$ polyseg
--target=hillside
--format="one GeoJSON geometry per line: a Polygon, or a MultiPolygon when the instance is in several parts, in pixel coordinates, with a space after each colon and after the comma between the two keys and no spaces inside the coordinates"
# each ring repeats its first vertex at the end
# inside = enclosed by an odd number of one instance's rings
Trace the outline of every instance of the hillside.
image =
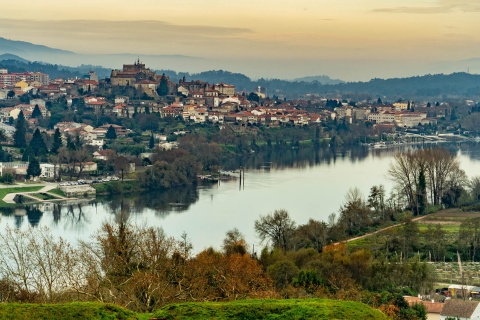
{"type": "Polygon", "coordinates": [[[51,54],[73,54],[73,52],[54,48],[46,47],[48,46],[34,44],[29,42],[12,40],[0,37],[0,54],[6,54],[4,53],[15,54],[26,54],[34,52],[36,53],[51,54]]]}
{"type": "Polygon", "coordinates": [[[115,305],[96,303],[76,303],[54,304],[22,304],[10,303],[6,304],[2,303],[0,306],[0,319],[18,320],[31,319],[56,320],[60,319],[67,320],[81,319],[86,320],[136,320],[149,319],[148,315],[138,315],[134,312],[122,308],[115,305]]]}
{"type": "Polygon", "coordinates": [[[223,302],[207,302],[174,304],[165,306],[152,314],[136,313],[111,304],[88,303],[40,304],[18,304],[14,303],[0,304],[0,319],[20,320],[31,319],[34,314],[36,319],[53,320],[61,319],[66,320],[80,319],[87,320],[132,320],[165,319],[173,320],[178,319],[215,319],[219,320],[228,319],[260,320],[266,319],[362,319],[383,320],[388,319],[383,313],[366,305],[357,302],[319,299],[310,299],[298,300],[290,299],[286,300],[258,300],[223,302]]]}
{"type": "Polygon", "coordinates": [[[286,300],[255,300],[224,302],[185,303],[166,306],[153,314],[156,318],[173,320],[178,319],[188,319],[192,320],[201,319],[242,319],[247,320],[276,319],[358,319],[388,319],[383,313],[368,306],[358,302],[318,299],[288,299],[286,300]]]}

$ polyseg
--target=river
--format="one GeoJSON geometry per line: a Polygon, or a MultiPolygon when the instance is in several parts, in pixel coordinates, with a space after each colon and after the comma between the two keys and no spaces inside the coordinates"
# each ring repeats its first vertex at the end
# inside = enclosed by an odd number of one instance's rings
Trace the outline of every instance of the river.
{"type": "MultiPolygon", "coordinates": [[[[349,189],[356,186],[367,198],[370,188],[374,185],[384,185],[389,195],[393,185],[387,176],[388,167],[398,149],[369,150],[362,148],[342,150],[321,149],[317,150],[311,149],[289,150],[256,154],[224,165],[232,168],[242,165],[245,169],[245,178],[241,186],[238,179],[223,181],[213,185],[170,190],[166,192],[109,197],[67,203],[32,206],[2,212],[0,223],[0,230],[4,230],[7,225],[22,229],[41,226],[48,226],[54,234],[73,242],[79,239],[88,240],[105,221],[114,221],[119,212],[128,214],[132,223],[144,226],[155,226],[162,227],[167,235],[179,238],[184,232],[194,246],[194,251],[198,252],[210,246],[219,249],[227,231],[236,227],[244,234],[249,246],[262,247],[254,231],[254,222],[261,215],[271,213],[277,209],[286,209],[297,224],[305,224],[310,218],[326,221],[331,213],[337,213],[349,189]]],[[[473,144],[449,145],[458,156],[463,170],[471,177],[480,174],[480,145],[473,144]]]]}

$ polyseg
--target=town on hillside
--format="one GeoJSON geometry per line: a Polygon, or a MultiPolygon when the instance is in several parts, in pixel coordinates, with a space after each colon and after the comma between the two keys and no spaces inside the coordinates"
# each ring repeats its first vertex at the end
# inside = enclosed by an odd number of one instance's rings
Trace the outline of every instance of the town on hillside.
{"type": "Polygon", "coordinates": [[[158,74],[138,60],[131,64],[125,64],[121,70],[112,70],[110,78],[100,79],[93,70],[80,79],[50,79],[49,75],[37,71],[14,73],[0,68],[0,124],[2,149],[0,153],[0,175],[9,172],[17,179],[53,179],[59,181],[64,173],[70,180],[79,179],[90,173],[107,172],[118,173],[119,169],[105,163],[121,156],[129,161],[129,172],[137,167],[153,163],[153,150],[170,150],[178,147],[178,138],[197,126],[214,128],[224,134],[218,134],[217,144],[230,135],[252,134],[253,138],[272,143],[266,131],[287,128],[317,128],[311,138],[329,145],[347,143],[364,144],[375,147],[383,147],[416,139],[440,141],[450,137],[465,139],[476,137],[477,129],[473,117],[465,117],[462,123],[458,123],[459,116],[478,111],[475,102],[471,100],[447,101],[422,101],[404,100],[390,101],[385,97],[369,97],[357,102],[340,96],[320,96],[313,92],[300,99],[289,100],[277,95],[269,96],[262,87],[239,91],[234,85],[182,78],[174,82],[164,75],[158,74]],[[26,172],[32,159],[38,159],[40,168],[34,174],[26,172]]]}

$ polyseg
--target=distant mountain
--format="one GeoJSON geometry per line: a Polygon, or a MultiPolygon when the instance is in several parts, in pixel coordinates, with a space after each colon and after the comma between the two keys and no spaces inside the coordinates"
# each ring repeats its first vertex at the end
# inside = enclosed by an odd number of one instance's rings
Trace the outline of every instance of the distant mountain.
{"type": "Polygon", "coordinates": [[[308,76],[294,79],[293,81],[304,82],[318,82],[322,84],[335,84],[344,83],[344,81],[337,79],[333,79],[328,76],[324,75],[321,75],[317,76],[308,76]]]}
{"type": "Polygon", "coordinates": [[[73,54],[73,52],[59,49],[52,48],[42,45],[33,44],[28,42],[12,40],[0,37],[0,54],[8,53],[13,54],[29,54],[32,52],[40,53],[59,54],[73,54]]]}
{"type": "Polygon", "coordinates": [[[52,78],[81,78],[88,74],[91,70],[95,71],[100,79],[103,78],[109,77],[111,73],[111,69],[98,66],[86,65],[82,65],[78,67],[71,67],[59,65],[54,65],[41,62],[30,62],[27,60],[20,58],[20,60],[14,59],[10,59],[2,60],[0,55],[0,68],[4,68],[11,72],[27,72],[25,71],[42,72],[48,74],[52,78]]]}
{"type": "Polygon", "coordinates": [[[18,56],[13,54],[9,54],[8,53],[4,54],[0,54],[0,61],[6,60],[10,60],[19,61],[24,63],[28,63],[29,61],[18,56]]]}

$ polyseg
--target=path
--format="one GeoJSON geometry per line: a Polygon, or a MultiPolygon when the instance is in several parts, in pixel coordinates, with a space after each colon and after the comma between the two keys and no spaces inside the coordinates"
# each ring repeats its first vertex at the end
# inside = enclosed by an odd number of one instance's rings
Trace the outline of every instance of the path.
{"type": "MultiPolygon", "coordinates": [[[[29,184],[19,183],[15,185],[0,186],[0,188],[24,187],[29,187],[44,186],[38,191],[32,193],[47,192],[58,187],[58,183],[51,183],[33,184],[29,184]]],[[[17,194],[29,194],[33,192],[18,192],[16,193],[10,193],[5,196],[2,200],[6,203],[14,204],[15,203],[14,199],[17,194]]]]}
{"type": "MultiPolygon", "coordinates": [[[[337,245],[341,243],[346,243],[365,238],[379,233],[387,230],[401,226],[405,224],[407,222],[402,222],[404,223],[401,223],[389,226],[360,236],[352,238],[342,241],[334,243],[333,245],[337,245]]],[[[411,219],[411,221],[417,221],[436,214],[437,213],[433,213],[433,214],[426,215],[418,217],[411,219]]],[[[438,211],[441,212],[443,211],[438,211]]]]}

